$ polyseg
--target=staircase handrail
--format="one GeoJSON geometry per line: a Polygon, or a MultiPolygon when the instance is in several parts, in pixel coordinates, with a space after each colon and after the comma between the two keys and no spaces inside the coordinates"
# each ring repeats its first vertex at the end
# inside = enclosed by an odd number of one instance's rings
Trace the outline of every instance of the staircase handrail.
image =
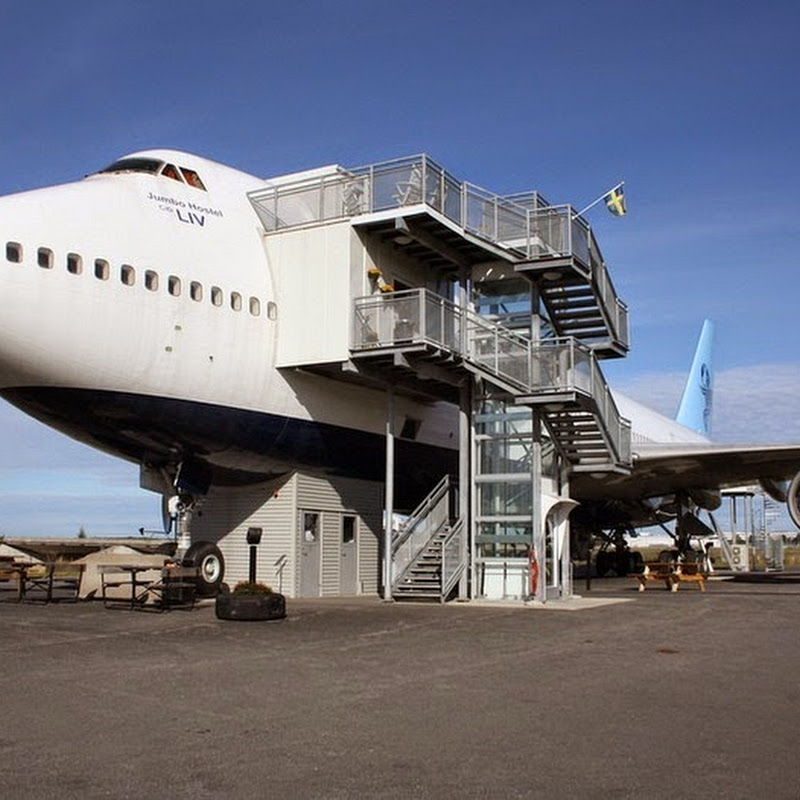
{"type": "Polygon", "coordinates": [[[571,204],[530,209],[530,243],[525,253],[528,258],[535,260],[544,260],[560,258],[573,258],[584,270],[600,302],[599,307],[608,325],[613,339],[627,347],[630,343],[627,305],[618,297],[592,228],[584,218],[577,214],[571,204]]]}
{"type": "Polygon", "coordinates": [[[421,521],[449,490],[451,477],[446,473],[406,520],[393,539],[393,550],[397,549],[413,531],[421,521]]]}
{"type": "Polygon", "coordinates": [[[450,496],[451,480],[449,475],[445,475],[409,517],[397,535],[393,537],[392,548],[393,583],[397,583],[419,555],[450,520],[450,496]]]}
{"type": "Polygon", "coordinates": [[[608,385],[598,365],[596,356],[592,350],[571,337],[543,340],[534,345],[534,366],[538,379],[531,385],[531,393],[545,395],[565,392],[578,391],[591,398],[598,412],[597,416],[606,438],[617,460],[627,464],[630,459],[630,436],[625,433],[630,431],[630,422],[621,415],[608,385]]]}
{"type": "Polygon", "coordinates": [[[442,544],[441,589],[441,601],[445,601],[466,567],[464,559],[465,548],[462,541],[465,534],[465,528],[463,522],[463,518],[459,518],[453,526],[442,544]]]}
{"type": "Polygon", "coordinates": [[[463,359],[488,377],[520,393],[536,395],[578,391],[593,399],[601,421],[601,426],[616,458],[626,464],[629,460],[628,423],[620,414],[591,347],[571,337],[542,339],[537,342],[425,289],[410,289],[383,295],[357,298],[355,302],[353,351],[382,347],[395,347],[402,343],[431,345],[463,359]]]}

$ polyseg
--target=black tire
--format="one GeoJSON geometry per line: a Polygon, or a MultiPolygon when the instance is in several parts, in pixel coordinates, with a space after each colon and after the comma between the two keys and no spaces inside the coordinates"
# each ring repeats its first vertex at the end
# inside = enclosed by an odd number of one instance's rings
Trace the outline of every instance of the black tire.
{"type": "Polygon", "coordinates": [[[286,615],[286,606],[285,597],[277,592],[266,595],[237,595],[229,592],[218,595],[215,604],[215,611],[217,618],[228,620],[267,620],[284,619],[286,615]]]}
{"type": "Polygon", "coordinates": [[[223,581],[225,568],[223,555],[220,550],[215,544],[205,541],[198,541],[188,548],[182,560],[183,565],[191,567],[199,567],[199,573],[196,585],[196,594],[201,597],[214,597],[218,595],[223,581]]]}

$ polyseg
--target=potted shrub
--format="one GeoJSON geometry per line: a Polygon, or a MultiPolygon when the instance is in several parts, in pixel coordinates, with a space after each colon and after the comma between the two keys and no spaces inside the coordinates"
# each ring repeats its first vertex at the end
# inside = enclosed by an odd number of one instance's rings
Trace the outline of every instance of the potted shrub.
{"type": "Polygon", "coordinates": [[[223,583],[215,603],[216,618],[231,620],[260,620],[281,619],[286,616],[286,609],[285,598],[282,594],[275,592],[267,585],[257,582],[244,581],[237,584],[232,591],[223,583]]]}

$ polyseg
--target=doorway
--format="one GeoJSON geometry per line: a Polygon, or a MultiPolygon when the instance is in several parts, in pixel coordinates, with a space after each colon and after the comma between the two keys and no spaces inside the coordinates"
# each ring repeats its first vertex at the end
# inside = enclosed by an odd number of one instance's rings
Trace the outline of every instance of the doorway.
{"type": "Polygon", "coordinates": [[[341,514],[340,545],[340,595],[355,595],[359,593],[358,572],[358,518],[352,514],[341,514]]]}
{"type": "Polygon", "coordinates": [[[299,596],[306,597],[317,597],[321,595],[320,574],[320,562],[321,550],[320,546],[321,518],[320,512],[310,511],[300,511],[299,549],[300,557],[299,570],[299,596]]]}

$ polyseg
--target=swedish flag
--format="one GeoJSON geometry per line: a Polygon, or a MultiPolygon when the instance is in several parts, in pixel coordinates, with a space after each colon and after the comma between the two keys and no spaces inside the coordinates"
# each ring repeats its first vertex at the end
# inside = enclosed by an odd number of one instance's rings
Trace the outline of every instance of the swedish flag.
{"type": "Polygon", "coordinates": [[[609,211],[615,216],[622,216],[626,214],[626,208],[623,184],[620,184],[605,195],[603,199],[609,211]]]}

